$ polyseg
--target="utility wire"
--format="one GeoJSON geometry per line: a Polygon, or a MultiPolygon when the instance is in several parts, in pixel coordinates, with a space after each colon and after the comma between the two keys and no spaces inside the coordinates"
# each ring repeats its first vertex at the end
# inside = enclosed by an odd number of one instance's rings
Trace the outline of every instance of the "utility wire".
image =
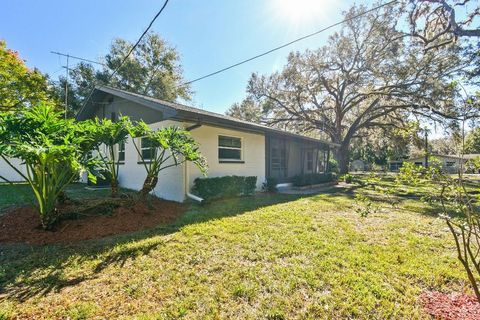
{"type": "Polygon", "coordinates": [[[274,52],[298,42],[316,35],[337,26],[349,21],[353,20],[373,11],[377,10],[381,8],[398,2],[398,0],[393,0],[370,9],[356,15],[333,24],[326,27],[313,33],[306,35],[284,44],[244,60],[221,69],[197,78],[193,80],[182,83],[181,85],[187,85],[204,79],[223,72],[236,67],[274,52]]]}
{"type": "Polygon", "coordinates": [[[160,15],[163,11],[168,3],[169,0],[165,0],[164,4],[151,21],[146,29],[139,38],[136,43],[132,47],[128,53],[121,62],[120,64],[112,73],[108,78],[109,81],[117,72],[123,65],[130,55],[136,48],[152,26],[155,21],[160,15]]]}
{"type": "MultiPolygon", "coordinates": [[[[136,48],[147,33],[149,31],[153,24],[163,11],[167,5],[169,1],[170,0],[165,0],[164,4],[150,22],[146,29],[145,30],[141,35],[137,41],[131,48],[128,53],[123,59],[118,67],[107,77],[106,82],[107,84],[111,79],[118,71],[120,69],[131,54],[136,48]]],[[[89,94],[84,101],[82,108],[77,112],[79,113],[85,108],[86,104],[92,95],[94,91],[96,83],[96,81],[95,80],[89,94]]]]}

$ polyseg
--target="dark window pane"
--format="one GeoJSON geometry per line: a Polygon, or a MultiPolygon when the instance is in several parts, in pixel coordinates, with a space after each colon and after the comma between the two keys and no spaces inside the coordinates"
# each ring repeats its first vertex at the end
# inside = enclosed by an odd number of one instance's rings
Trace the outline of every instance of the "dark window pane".
{"type": "Polygon", "coordinates": [[[142,156],[144,160],[148,160],[153,158],[153,149],[142,149],[142,156]]]}
{"type": "Polygon", "coordinates": [[[271,149],[271,161],[272,169],[273,169],[277,170],[286,168],[286,150],[282,148],[275,148],[275,147],[271,149]]]}
{"type": "Polygon", "coordinates": [[[153,146],[153,144],[151,140],[147,138],[142,138],[141,140],[141,144],[142,148],[149,148],[153,146]]]}
{"type": "Polygon", "coordinates": [[[223,136],[219,136],[219,146],[222,147],[230,147],[241,148],[241,139],[239,138],[223,136]]]}
{"type": "Polygon", "coordinates": [[[118,145],[118,161],[120,162],[124,162],[125,160],[125,143],[121,143],[119,144],[118,145]]]}
{"type": "Polygon", "coordinates": [[[219,148],[219,152],[218,150],[219,155],[219,159],[240,160],[241,160],[241,150],[237,149],[229,149],[219,148]]]}

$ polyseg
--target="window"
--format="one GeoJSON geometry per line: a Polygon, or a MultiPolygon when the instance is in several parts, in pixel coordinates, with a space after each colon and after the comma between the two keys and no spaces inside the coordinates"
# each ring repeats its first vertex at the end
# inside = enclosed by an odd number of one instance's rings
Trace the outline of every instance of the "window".
{"type": "Polygon", "coordinates": [[[313,151],[308,151],[307,150],[306,155],[307,171],[313,171],[313,151]]]}
{"type": "Polygon", "coordinates": [[[111,119],[113,122],[117,122],[118,120],[117,116],[115,112],[112,112],[111,115],[111,119]]]}
{"type": "Polygon", "coordinates": [[[271,157],[272,169],[277,170],[281,170],[286,168],[286,150],[283,148],[272,148],[271,151],[271,157]]]}
{"type": "Polygon", "coordinates": [[[118,162],[122,163],[125,162],[125,142],[120,142],[122,143],[119,143],[117,147],[118,147],[118,154],[117,159],[118,157],[118,162]]]}
{"type": "Polygon", "coordinates": [[[415,162],[414,164],[418,166],[423,166],[423,162],[415,162]]]}
{"type": "Polygon", "coordinates": [[[219,160],[228,161],[238,161],[242,160],[242,143],[241,138],[232,137],[224,136],[219,136],[218,141],[218,154],[219,160]]]}
{"type": "Polygon", "coordinates": [[[455,166],[455,162],[453,161],[446,161],[446,165],[447,167],[451,167],[455,166]]]}
{"type": "Polygon", "coordinates": [[[143,160],[147,161],[152,159],[154,155],[155,149],[153,142],[153,141],[145,137],[142,137],[140,143],[143,160]]]}
{"type": "Polygon", "coordinates": [[[281,139],[272,138],[270,141],[270,155],[269,155],[271,163],[271,170],[276,171],[275,175],[280,175],[281,177],[285,177],[287,166],[287,145],[285,140],[281,139]]]}

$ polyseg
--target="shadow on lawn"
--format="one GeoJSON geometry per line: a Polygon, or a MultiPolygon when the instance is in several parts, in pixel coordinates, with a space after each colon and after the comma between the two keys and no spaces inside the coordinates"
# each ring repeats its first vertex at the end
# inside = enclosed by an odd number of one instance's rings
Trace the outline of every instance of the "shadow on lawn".
{"type": "Polygon", "coordinates": [[[165,243],[163,238],[156,238],[146,242],[137,244],[135,242],[160,235],[167,235],[178,231],[185,226],[223,218],[235,216],[267,206],[288,202],[309,196],[303,195],[263,194],[253,197],[223,200],[213,202],[205,205],[191,204],[186,213],[173,224],[159,226],[153,229],[101,239],[87,241],[66,245],[51,245],[39,246],[17,245],[0,245],[0,298],[14,299],[21,302],[34,297],[46,295],[51,292],[57,292],[67,287],[76,285],[86,280],[94,279],[99,272],[112,265],[122,266],[128,261],[147,254],[165,243]],[[65,274],[66,270],[81,266],[85,263],[97,260],[88,270],[84,267],[76,272],[70,270],[69,274],[65,274]]]}

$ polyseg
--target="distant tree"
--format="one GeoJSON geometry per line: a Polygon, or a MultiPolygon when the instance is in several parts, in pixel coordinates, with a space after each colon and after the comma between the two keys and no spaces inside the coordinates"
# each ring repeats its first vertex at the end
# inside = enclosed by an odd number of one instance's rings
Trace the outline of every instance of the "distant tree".
{"type": "Polygon", "coordinates": [[[433,154],[448,155],[453,154],[457,154],[459,150],[458,151],[457,145],[458,147],[458,142],[453,139],[455,138],[448,136],[445,137],[433,139],[429,141],[430,152],[433,154]]]}
{"type": "Polygon", "coordinates": [[[250,98],[246,98],[240,103],[235,103],[226,111],[226,115],[239,119],[256,123],[261,123],[263,111],[260,105],[250,98]]]}
{"type": "Polygon", "coordinates": [[[412,139],[410,135],[405,135],[396,129],[388,127],[382,128],[370,128],[366,130],[365,134],[358,137],[352,140],[350,152],[350,159],[351,161],[359,159],[370,165],[376,164],[374,165],[386,166],[389,160],[400,160],[408,157],[409,149],[412,139]]]}
{"type": "MultiPolygon", "coordinates": [[[[320,131],[328,135],[332,141],[341,145],[335,152],[340,171],[344,173],[348,171],[348,155],[352,140],[365,135],[368,128],[391,127],[402,127],[414,116],[428,118],[441,121],[446,117],[455,118],[458,114],[457,106],[452,103],[455,88],[451,83],[458,70],[462,69],[463,63],[455,48],[435,52],[422,50],[408,39],[397,27],[398,22],[394,17],[399,16],[398,7],[388,7],[349,21],[343,24],[341,30],[330,37],[327,45],[317,50],[290,54],[285,69],[268,77],[253,74],[249,82],[247,92],[265,106],[265,120],[272,125],[287,123],[303,132],[320,131]]],[[[358,7],[354,6],[346,14],[346,19],[366,10],[363,6],[358,7]]]]}
{"type": "Polygon", "coordinates": [[[4,41],[0,41],[0,111],[11,111],[25,107],[31,107],[39,103],[51,100],[47,79],[45,76],[36,69],[31,70],[26,66],[24,61],[19,56],[18,52],[8,49],[4,41]]]}
{"type": "Polygon", "coordinates": [[[478,154],[480,154],[480,127],[478,127],[473,129],[466,135],[465,142],[465,153],[478,154]]]}
{"type": "MultiPolygon", "coordinates": [[[[74,112],[80,109],[84,100],[90,93],[94,84],[107,85],[133,92],[154,97],[162,100],[173,101],[179,99],[190,100],[192,92],[189,85],[185,83],[179,55],[175,48],[171,47],[156,33],[149,33],[119,69],[121,63],[128,53],[133,44],[123,39],[115,39],[103,60],[104,66],[98,70],[91,64],[83,62],[79,64],[71,70],[71,85],[69,89],[69,108],[74,112]],[[110,80],[109,76],[116,70],[114,75],[110,80]]],[[[65,98],[65,77],[60,77],[60,83],[56,85],[57,93],[61,100],[65,98]]]]}

